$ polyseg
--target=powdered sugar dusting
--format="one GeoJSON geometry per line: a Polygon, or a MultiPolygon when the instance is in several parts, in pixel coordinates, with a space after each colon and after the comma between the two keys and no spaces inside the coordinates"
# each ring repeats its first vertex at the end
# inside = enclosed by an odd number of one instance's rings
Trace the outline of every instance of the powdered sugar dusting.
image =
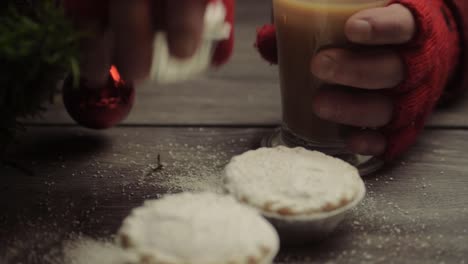
{"type": "Polygon", "coordinates": [[[169,143],[172,149],[168,151],[168,156],[162,156],[159,164],[156,163],[149,166],[143,171],[140,180],[146,184],[153,184],[159,188],[164,188],[168,193],[193,191],[198,192],[208,191],[218,193],[223,193],[223,185],[222,172],[228,160],[228,155],[225,151],[214,149],[216,148],[200,145],[193,146],[185,145],[180,145],[176,143],[169,143]]]}
{"type": "Polygon", "coordinates": [[[135,263],[136,261],[136,257],[130,253],[123,250],[114,243],[107,241],[100,241],[86,238],[82,238],[74,241],[67,242],[64,247],[64,258],[65,264],[126,264],[130,262],[135,263]]]}
{"type": "Polygon", "coordinates": [[[253,209],[239,204],[233,197],[208,193],[184,193],[175,195],[170,195],[158,200],[146,201],[143,207],[135,209],[129,217],[125,220],[119,233],[122,245],[138,255],[150,259],[156,259],[162,263],[190,263],[194,264],[225,263],[251,263],[251,259],[262,260],[254,263],[271,263],[279,248],[279,239],[273,227],[253,209]]]}
{"type": "Polygon", "coordinates": [[[240,200],[247,200],[251,204],[259,208],[268,208],[274,212],[287,208],[291,214],[308,214],[340,207],[344,201],[349,202],[355,198],[362,182],[356,169],[350,165],[338,159],[316,152],[308,151],[302,148],[294,148],[279,147],[270,149],[264,148],[254,151],[250,151],[234,158],[226,168],[227,189],[240,200]]]}

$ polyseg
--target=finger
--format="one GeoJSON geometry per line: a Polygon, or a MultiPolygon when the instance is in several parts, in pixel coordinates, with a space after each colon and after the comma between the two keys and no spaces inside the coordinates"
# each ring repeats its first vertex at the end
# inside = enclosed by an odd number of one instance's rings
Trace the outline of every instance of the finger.
{"type": "Polygon", "coordinates": [[[169,46],[171,54],[180,58],[186,58],[192,56],[197,49],[200,43],[203,30],[205,9],[206,9],[206,0],[167,0],[167,20],[166,22],[169,46]]]}
{"type": "Polygon", "coordinates": [[[80,31],[84,33],[84,37],[80,41],[80,49],[81,53],[80,60],[80,72],[81,78],[85,79],[87,84],[88,88],[98,88],[104,86],[108,78],[111,63],[112,45],[112,37],[110,32],[105,29],[107,24],[107,14],[108,0],[103,0],[95,3],[90,0],[64,0],[63,3],[66,14],[80,31]]]}
{"type": "Polygon", "coordinates": [[[97,21],[104,26],[108,21],[108,12],[109,0],[102,0],[98,1],[88,0],[63,0],[63,6],[67,17],[71,18],[73,22],[84,20],[93,20],[97,21]]]}
{"type": "Polygon", "coordinates": [[[404,64],[401,58],[396,52],[390,51],[364,52],[355,52],[338,49],[329,49],[321,52],[312,59],[311,68],[312,73],[319,78],[325,81],[338,84],[366,89],[382,89],[395,87],[404,79],[404,64]]]}
{"type": "Polygon", "coordinates": [[[362,131],[357,131],[351,134],[347,141],[348,147],[351,152],[358,154],[372,156],[377,156],[381,155],[385,152],[386,148],[386,138],[380,133],[376,131],[368,130],[360,130],[362,131]]]}
{"type": "Polygon", "coordinates": [[[364,93],[351,90],[352,91],[347,91],[331,89],[324,89],[317,94],[313,101],[313,109],[317,116],[325,120],[337,123],[359,127],[381,127],[389,123],[392,117],[393,109],[393,105],[391,99],[382,95],[374,93],[364,93]]]}
{"type": "MultiPolygon", "coordinates": [[[[113,50],[113,38],[110,31],[105,31],[97,30],[93,33],[89,32],[89,37],[82,40],[81,45],[82,55],[81,53],[80,70],[81,77],[87,81],[89,88],[94,88],[103,87],[109,78],[109,70],[111,66],[111,57],[113,50]]],[[[87,26],[88,30],[93,26],[87,26]]]]}
{"type": "Polygon", "coordinates": [[[123,78],[129,81],[132,81],[144,78],[148,75],[152,59],[152,49],[153,35],[151,15],[149,0],[114,0],[110,8],[110,26],[114,33],[114,61],[123,78]]]}
{"type": "Polygon", "coordinates": [[[347,22],[345,26],[345,33],[350,41],[360,44],[376,45],[391,44],[401,44],[410,41],[413,37],[416,31],[415,20],[410,10],[400,4],[393,4],[387,7],[369,9],[359,12],[351,17],[347,22]]]}

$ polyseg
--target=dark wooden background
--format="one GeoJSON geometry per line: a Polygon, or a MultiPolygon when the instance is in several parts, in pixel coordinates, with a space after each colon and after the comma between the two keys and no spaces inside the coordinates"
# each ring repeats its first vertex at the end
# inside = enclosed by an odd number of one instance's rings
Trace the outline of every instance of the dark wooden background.
{"type": "MultiPolygon", "coordinates": [[[[253,48],[256,27],[269,21],[269,0],[238,0],[236,53],[229,65],[198,80],[176,85],[157,87],[147,84],[138,87],[137,104],[129,117],[121,126],[105,131],[91,131],[76,126],[65,112],[59,99],[40,120],[28,120],[29,129],[7,155],[12,164],[0,166],[0,263],[58,263],[55,257],[61,255],[63,242],[80,235],[101,239],[111,239],[130,210],[146,199],[156,198],[165,193],[218,187],[219,173],[231,156],[259,146],[260,139],[271,131],[280,121],[280,108],[277,69],[262,61],[253,48]],[[165,166],[162,171],[151,173],[159,154],[165,166]]],[[[417,145],[401,161],[366,179],[368,196],[361,206],[355,210],[329,239],[303,248],[283,250],[275,263],[468,263],[468,104],[465,99],[458,104],[437,111],[417,145]]]]}

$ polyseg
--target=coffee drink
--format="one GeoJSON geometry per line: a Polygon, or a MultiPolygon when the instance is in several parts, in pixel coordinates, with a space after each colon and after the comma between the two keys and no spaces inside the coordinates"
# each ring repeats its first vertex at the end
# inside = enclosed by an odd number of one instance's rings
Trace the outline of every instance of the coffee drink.
{"type": "Polygon", "coordinates": [[[284,141],[292,145],[301,145],[333,155],[342,155],[346,152],[344,144],[344,140],[348,127],[322,120],[314,114],[312,104],[313,98],[320,89],[343,89],[344,87],[325,83],[313,76],[310,69],[311,59],[320,51],[331,47],[348,48],[354,48],[348,41],[344,32],[345,23],[352,15],[362,10],[385,5],[388,0],[273,0],[274,20],[277,31],[279,63],[280,72],[283,114],[283,123],[282,134],[284,141]]]}

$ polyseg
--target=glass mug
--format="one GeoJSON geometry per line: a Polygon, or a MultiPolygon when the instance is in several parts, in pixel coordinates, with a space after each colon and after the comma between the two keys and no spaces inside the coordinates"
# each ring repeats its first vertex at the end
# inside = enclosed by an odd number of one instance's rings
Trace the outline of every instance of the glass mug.
{"type": "Polygon", "coordinates": [[[272,135],[264,139],[263,145],[269,147],[279,145],[286,145],[291,147],[300,146],[313,150],[317,150],[342,159],[357,167],[361,174],[368,174],[380,168],[383,162],[374,157],[362,156],[351,153],[346,148],[345,139],[352,127],[329,122],[321,119],[314,114],[312,103],[314,95],[321,89],[346,89],[346,87],[325,83],[314,77],[310,71],[310,61],[322,49],[333,47],[356,49],[362,49],[363,47],[354,46],[348,42],[344,32],[345,23],[352,15],[362,10],[386,5],[390,0],[273,0],[274,19],[277,32],[278,50],[283,119],[282,126],[272,135]]]}

